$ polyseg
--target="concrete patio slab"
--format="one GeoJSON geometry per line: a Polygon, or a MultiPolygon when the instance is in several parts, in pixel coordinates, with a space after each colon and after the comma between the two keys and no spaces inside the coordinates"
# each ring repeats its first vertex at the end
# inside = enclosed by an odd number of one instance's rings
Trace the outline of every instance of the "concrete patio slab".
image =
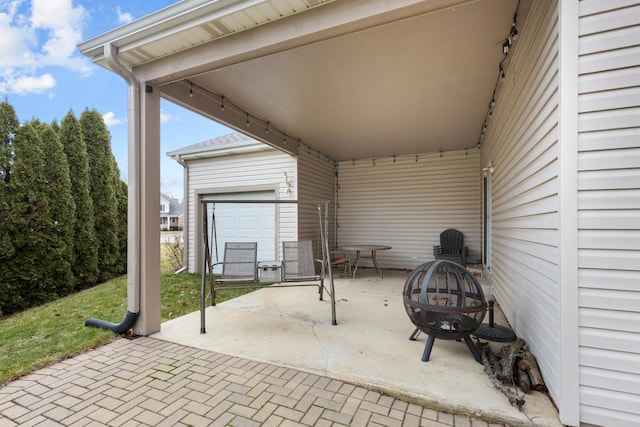
{"type": "Polygon", "coordinates": [[[299,370],[361,386],[439,410],[492,420],[511,425],[561,426],[558,413],[547,395],[535,392],[523,396],[526,402],[522,412],[510,405],[505,396],[493,386],[482,365],[475,361],[464,342],[436,340],[429,362],[422,362],[421,358],[426,338],[422,333],[415,342],[408,339],[413,327],[404,309],[402,293],[407,271],[385,271],[384,279],[380,279],[372,270],[359,270],[358,279],[335,278],[337,325],[332,325],[329,300],[318,301],[316,288],[263,289],[206,309],[206,334],[200,334],[200,313],[196,312],[164,323],[161,331],[151,337],[158,339],[206,350],[299,370]]]}

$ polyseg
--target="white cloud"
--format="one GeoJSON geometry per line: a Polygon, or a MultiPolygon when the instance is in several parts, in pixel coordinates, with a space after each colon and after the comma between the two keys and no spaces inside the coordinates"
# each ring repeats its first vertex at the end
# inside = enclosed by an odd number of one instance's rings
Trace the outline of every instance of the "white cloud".
{"type": "Polygon", "coordinates": [[[55,80],[50,73],[41,70],[46,67],[60,67],[72,70],[83,76],[90,75],[92,68],[89,59],[79,56],[75,47],[82,39],[82,30],[88,15],[82,6],[74,6],[71,0],[0,0],[0,75],[0,93],[41,93],[55,87],[55,80]]]}
{"type": "Polygon", "coordinates": [[[55,86],[55,79],[49,74],[45,74],[36,77],[22,76],[11,82],[11,92],[18,94],[34,93],[39,94],[47,91],[55,86]]]}
{"type": "Polygon", "coordinates": [[[133,15],[132,17],[131,13],[126,12],[122,12],[122,11],[118,5],[117,9],[118,21],[122,24],[126,24],[132,21],[133,19],[133,15]]]}
{"type": "Polygon", "coordinates": [[[103,122],[104,120],[106,127],[110,127],[124,123],[124,120],[115,118],[115,114],[112,112],[108,112],[103,115],[103,122]]]}
{"type": "MultiPolygon", "coordinates": [[[[122,124],[126,122],[126,120],[116,118],[115,113],[111,112],[106,112],[108,113],[103,114],[103,120],[108,127],[110,127],[122,124]]],[[[165,123],[174,119],[170,114],[166,114],[161,112],[160,119],[161,123],[165,123]]]]}
{"type": "Polygon", "coordinates": [[[172,116],[169,114],[164,113],[161,111],[160,115],[160,119],[161,123],[165,123],[170,121],[171,119],[172,121],[172,116]]]}

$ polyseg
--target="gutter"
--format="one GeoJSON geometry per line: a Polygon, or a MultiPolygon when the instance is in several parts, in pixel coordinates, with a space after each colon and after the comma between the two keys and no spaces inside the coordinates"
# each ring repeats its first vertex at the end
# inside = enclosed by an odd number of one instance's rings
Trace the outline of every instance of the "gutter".
{"type": "Polygon", "coordinates": [[[128,158],[129,172],[128,195],[128,217],[130,222],[128,227],[127,282],[127,298],[128,304],[127,311],[121,323],[116,324],[97,319],[90,318],[85,322],[85,326],[94,327],[110,330],[119,334],[126,333],[134,326],[140,312],[141,262],[141,218],[140,185],[142,172],[139,166],[140,152],[140,122],[139,118],[140,110],[139,99],[140,83],[136,78],[132,71],[123,66],[118,59],[118,48],[107,42],[104,46],[105,58],[111,69],[126,80],[128,87],[128,158]]]}

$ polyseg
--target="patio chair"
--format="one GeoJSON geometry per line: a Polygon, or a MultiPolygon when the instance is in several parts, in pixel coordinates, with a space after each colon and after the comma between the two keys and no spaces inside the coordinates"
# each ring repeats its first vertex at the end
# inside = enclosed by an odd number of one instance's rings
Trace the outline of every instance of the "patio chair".
{"type": "Polygon", "coordinates": [[[468,247],[464,246],[464,241],[463,234],[459,231],[455,229],[447,229],[440,234],[440,245],[439,245],[433,247],[433,252],[435,259],[443,259],[455,262],[465,267],[466,269],[466,259],[468,252],[468,247]]]}
{"type": "Polygon", "coordinates": [[[286,283],[289,282],[308,282],[319,281],[318,287],[321,301],[323,297],[324,265],[321,265],[321,274],[316,273],[315,262],[323,264],[321,260],[315,259],[314,261],[312,241],[307,240],[295,241],[283,242],[282,281],[286,283]]]}
{"type": "Polygon", "coordinates": [[[236,287],[239,285],[249,285],[258,283],[257,254],[257,242],[226,242],[225,246],[223,262],[213,264],[212,268],[218,265],[222,265],[222,271],[220,276],[211,281],[212,305],[216,306],[216,290],[223,287],[230,288],[236,287]]]}
{"type": "Polygon", "coordinates": [[[338,266],[343,266],[343,274],[351,276],[351,265],[350,258],[341,252],[335,251],[331,253],[331,257],[330,262],[331,267],[338,266]]]}

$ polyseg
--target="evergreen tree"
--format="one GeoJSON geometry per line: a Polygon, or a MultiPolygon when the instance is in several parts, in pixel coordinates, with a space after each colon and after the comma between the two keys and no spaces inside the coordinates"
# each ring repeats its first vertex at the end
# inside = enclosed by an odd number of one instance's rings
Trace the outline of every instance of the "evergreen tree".
{"type": "Polygon", "coordinates": [[[98,277],[98,255],[95,231],[93,202],[90,194],[89,161],[81,127],[73,112],[69,111],[61,123],[59,134],[70,169],[71,190],[76,207],[75,212],[75,223],[73,235],[73,258],[74,262],[72,269],[75,279],[76,290],[96,284],[98,277]]]}
{"type": "Polygon", "coordinates": [[[20,297],[18,290],[11,287],[9,281],[7,280],[11,266],[14,261],[15,249],[7,220],[9,212],[10,201],[7,189],[10,180],[12,164],[12,142],[15,134],[19,127],[19,122],[17,116],[13,107],[6,100],[0,104],[0,315],[4,312],[9,312],[12,306],[19,304],[15,299],[20,297]]]}
{"type": "Polygon", "coordinates": [[[40,138],[31,125],[27,124],[18,129],[13,140],[13,150],[14,156],[11,175],[7,188],[9,203],[6,228],[11,235],[15,252],[5,277],[11,289],[19,293],[20,300],[12,309],[19,310],[51,300],[57,296],[55,283],[48,275],[52,260],[52,252],[56,252],[55,239],[51,234],[53,220],[49,201],[47,183],[43,174],[45,159],[40,138]]]}
{"type": "Polygon", "coordinates": [[[115,163],[116,172],[118,170],[118,175],[116,191],[116,195],[118,202],[118,233],[119,251],[116,266],[116,274],[125,274],[127,270],[127,253],[128,231],[128,185],[123,180],[119,178],[119,169],[115,163]]]}
{"type": "Polygon", "coordinates": [[[98,258],[99,280],[103,282],[117,275],[116,266],[119,251],[118,234],[119,223],[117,214],[118,210],[115,184],[118,177],[113,167],[114,163],[110,143],[110,135],[101,114],[96,110],[90,110],[86,109],[80,117],[80,121],[90,163],[90,193],[93,200],[95,232],[98,243],[98,258]]]}
{"type": "Polygon", "coordinates": [[[51,126],[44,124],[39,124],[36,128],[42,141],[42,147],[47,159],[44,168],[43,173],[46,180],[50,203],[52,219],[51,230],[53,248],[48,255],[51,259],[47,266],[50,278],[55,282],[57,293],[62,296],[72,292],[74,283],[72,271],[72,266],[74,261],[73,242],[73,233],[75,221],[75,204],[72,197],[69,165],[62,145],[57,134],[51,126]]]}

